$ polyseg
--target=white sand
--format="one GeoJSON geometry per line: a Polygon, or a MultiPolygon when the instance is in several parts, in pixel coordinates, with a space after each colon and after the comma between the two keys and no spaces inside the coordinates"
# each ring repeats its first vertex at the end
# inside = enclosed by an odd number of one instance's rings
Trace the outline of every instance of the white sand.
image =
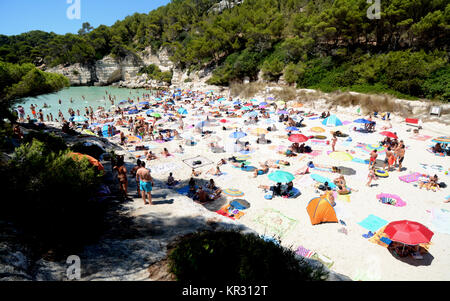
{"type": "MultiPolygon", "coordinates": [[[[332,150],[330,146],[320,147],[312,145],[313,149],[323,149],[322,155],[311,159],[316,163],[346,166],[356,170],[356,175],[346,176],[348,186],[359,190],[351,192],[351,203],[337,201],[337,210],[346,224],[348,235],[337,232],[343,226],[337,222],[312,226],[305,207],[311,199],[318,196],[307,174],[296,187],[303,193],[295,199],[287,199],[279,197],[269,200],[264,199],[265,193],[257,186],[261,184],[274,185],[265,174],[254,179],[252,173],[233,168],[230,163],[220,168],[228,175],[218,177],[205,174],[215,164],[199,168],[203,173],[199,178],[208,180],[212,177],[220,188],[238,188],[245,193],[244,199],[250,202],[251,206],[240,220],[233,221],[212,212],[206,212],[199,204],[195,204],[197,214],[210,217],[215,214],[218,219],[233,223],[246,225],[261,234],[270,234],[270,230],[254,220],[268,208],[274,209],[298,222],[281,239],[282,245],[296,249],[300,245],[329,257],[334,261],[333,270],[358,280],[450,280],[450,234],[435,232],[429,252],[434,259],[418,261],[419,267],[401,261],[392,256],[386,248],[372,243],[361,236],[369,231],[357,224],[370,214],[383,218],[389,222],[406,219],[419,222],[432,229],[430,211],[434,208],[444,208],[450,211],[450,203],[444,203],[445,197],[450,194],[450,189],[446,188],[436,192],[428,191],[400,181],[398,177],[415,171],[433,174],[437,173],[441,181],[450,184],[450,177],[442,172],[422,168],[419,163],[440,164],[448,171],[450,164],[450,157],[441,158],[424,150],[432,140],[420,141],[409,139],[414,134],[405,130],[414,128],[393,119],[393,129],[408,147],[403,165],[408,170],[391,172],[389,177],[372,182],[379,185],[370,188],[366,186],[368,169],[367,165],[350,162],[336,162],[327,157],[326,151],[332,150]],[[395,193],[408,203],[405,207],[396,207],[380,203],[375,196],[379,193],[395,193]]],[[[206,139],[199,139],[197,146],[187,146],[180,141],[173,141],[162,144],[148,141],[143,144],[155,146],[154,152],[159,153],[165,146],[172,153],[181,143],[185,149],[184,154],[148,162],[146,167],[174,162],[179,167],[172,171],[176,179],[190,179],[191,169],[181,160],[201,155],[217,163],[219,159],[231,157],[232,153],[214,154],[208,150],[206,139]]],[[[298,159],[303,155],[288,159],[272,150],[269,145],[256,145],[256,136],[251,135],[248,126],[241,126],[249,135],[240,141],[250,141],[252,147],[258,147],[257,151],[250,154],[252,166],[260,167],[258,163],[267,159],[287,159],[291,165],[282,169],[293,173],[311,158],[298,159]]],[[[353,139],[352,146],[341,146],[345,138],[339,138],[336,150],[356,150],[355,156],[366,160],[370,156],[354,148],[355,142],[376,143],[385,137],[378,134],[383,123],[378,118],[377,133],[367,134],[355,134],[345,126],[341,128],[342,132],[350,134],[353,139]]],[[[137,215],[161,211],[179,213],[179,204],[185,202],[186,198],[173,192],[176,200],[173,204],[143,207],[142,200],[136,198],[137,215]]],[[[426,123],[420,134],[434,137],[450,133],[450,128],[436,123],[426,123]]],[[[279,131],[267,133],[266,138],[272,140],[272,145],[290,145],[289,140],[276,137],[286,134],[285,126],[275,123],[279,131]]],[[[221,126],[206,128],[215,132],[217,136],[224,137],[218,144],[223,145],[235,141],[227,136],[233,131],[222,131],[221,126]]],[[[303,134],[310,135],[309,128],[315,126],[322,126],[319,120],[309,120],[305,117],[306,128],[301,128],[303,134]]],[[[342,121],[352,121],[362,116],[337,114],[342,121]]],[[[157,179],[166,181],[168,173],[152,174],[157,179]]],[[[334,180],[336,174],[313,171],[334,180]]],[[[267,127],[263,118],[256,127],[267,127]]],[[[175,128],[177,124],[165,123],[166,128],[175,128]]],[[[334,128],[326,128],[325,136],[330,137],[329,131],[334,128]]],[[[189,124],[190,116],[185,119],[185,125],[189,124]]],[[[238,119],[226,118],[237,123],[238,119]]],[[[384,153],[377,158],[384,160],[384,153]]],[[[301,177],[296,175],[295,184],[301,177]]],[[[223,199],[214,202],[226,203],[223,199]]],[[[234,198],[224,196],[228,201],[234,198]]],[[[131,155],[142,154],[134,151],[131,155]]],[[[211,207],[215,203],[205,206],[211,207]]]]}

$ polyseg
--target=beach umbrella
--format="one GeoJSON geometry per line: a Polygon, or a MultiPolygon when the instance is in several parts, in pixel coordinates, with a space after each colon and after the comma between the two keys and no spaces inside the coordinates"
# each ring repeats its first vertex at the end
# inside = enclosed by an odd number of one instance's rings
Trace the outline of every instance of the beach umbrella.
{"type": "Polygon", "coordinates": [[[147,105],[150,103],[147,101],[142,101],[144,102],[139,102],[140,105],[147,105]]]}
{"type": "Polygon", "coordinates": [[[155,101],[161,101],[162,99],[158,97],[159,98],[155,98],[155,101]]]}
{"type": "Polygon", "coordinates": [[[258,116],[258,112],[254,111],[250,111],[252,112],[249,112],[243,115],[245,117],[254,117],[258,116]]]}
{"type": "Polygon", "coordinates": [[[292,127],[288,127],[287,126],[286,131],[298,131],[300,130],[296,127],[294,127],[290,126],[292,127]]]}
{"type": "Polygon", "coordinates": [[[233,102],[234,105],[238,105],[242,103],[238,100],[238,101],[233,102]]]}
{"type": "Polygon", "coordinates": [[[149,109],[151,110],[147,110],[145,113],[148,115],[149,115],[155,111],[153,110],[149,109]]]}
{"type": "Polygon", "coordinates": [[[299,142],[304,142],[308,141],[308,137],[305,136],[301,134],[293,134],[295,135],[290,135],[290,137],[288,139],[289,141],[294,142],[301,143],[299,142]]]}
{"type": "Polygon", "coordinates": [[[431,141],[434,143],[450,144],[450,136],[440,136],[442,137],[435,138],[431,141]]]}
{"type": "Polygon", "coordinates": [[[240,109],[242,110],[251,110],[253,109],[247,106],[245,106],[240,109]]]}
{"type": "Polygon", "coordinates": [[[72,159],[76,160],[84,158],[87,158],[91,164],[97,167],[99,171],[100,170],[104,170],[104,168],[102,164],[96,159],[91,156],[84,154],[72,152],[68,154],[72,157],[72,159]]]}
{"type": "Polygon", "coordinates": [[[226,119],[222,119],[218,121],[222,123],[227,123],[228,121],[226,119]]]}
{"type": "Polygon", "coordinates": [[[332,152],[329,154],[330,158],[340,161],[352,161],[353,159],[353,158],[349,153],[345,152],[335,151],[336,152],[332,152]]]}
{"type": "Polygon", "coordinates": [[[222,191],[223,193],[229,196],[236,197],[245,195],[244,194],[244,193],[238,189],[231,188],[227,188],[222,191]]]}
{"type": "Polygon", "coordinates": [[[423,243],[429,243],[434,233],[422,224],[417,222],[406,220],[402,220],[398,221],[395,221],[388,224],[383,232],[393,241],[395,241],[410,245],[417,245],[423,243]]]}
{"type": "Polygon", "coordinates": [[[123,104],[129,102],[126,100],[122,100],[118,103],[121,104],[123,104]]]}
{"type": "Polygon", "coordinates": [[[359,123],[368,124],[372,122],[366,119],[360,118],[362,119],[357,119],[352,122],[357,123],[359,123]]]}
{"type": "Polygon", "coordinates": [[[272,97],[268,97],[267,100],[272,100],[273,102],[274,98],[272,97]]]}
{"type": "Polygon", "coordinates": [[[268,176],[269,179],[278,183],[286,183],[290,182],[295,179],[294,175],[288,172],[284,171],[277,170],[277,171],[270,173],[268,176]]]}
{"type": "Polygon", "coordinates": [[[262,128],[254,128],[256,129],[252,129],[251,132],[253,134],[258,136],[263,134],[267,134],[269,132],[266,129],[262,128]]]}
{"type": "Polygon", "coordinates": [[[75,116],[73,119],[74,122],[84,122],[88,120],[89,119],[83,116],[75,116]]]}
{"type": "Polygon", "coordinates": [[[310,131],[318,133],[322,133],[325,132],[325,129],[324,129],[320,127],[314,127],[310,129],[310,131]]]}
{"type": "Polygon", "coordinates": [[[128,135],[130,136],[126,136],[126,137],[129,143],[130,142],[138,142],[142,140],[138,137],[136,136],[134,136],[128,135]]]}
{"type": "Polygon", "coordinates": [[[136,114],[140,112],[136,109],[134,109],[129,111],[128,110],[128,114],[136,114]]]}
{"type": "Polygon", "coordinates": [[[154,112],[150,114],[150,116],[158,118],[161,118],[161,114],[156,112],[154,112]]]}
{"type": "Polygon", "coordinates": [[[289,113],[285,110],[279,110],[277,113],[281,115],[282,114],[287,114],[289,113]]]}
{"type": "Polygon", "coordinates": [[[181,108],[176,111],[180,114],[187,115],[188,113],[188,112],[185,108],[181,108]]]}
{"type": "Polygon", "coordinates": [[[379,134],[385,136],[396,139],[398,139],[397,135],[389,131],[382,131],[384,132],[380,132],[379,134]]]}
{"type": "Polygon", "coordinates": [[[251,99],[250,102],[257,102],[259,101],[255,99],[251,99]]]}
{"type": "Polygon", "coordinates": [[[261,106],[265,106],[269,104],[266,102],[262,102],[258,104],[261,106]]]}
{"type": "Polygon", "coordinates": [[[280,106],[281,106],[285,104],[285,101],[281,100],[280,100],[275,103],[280,106]]]}
{"type": "Polygon", "coordinates": [[[322,124],[326,126],[339,126],[344,124],[340,121],[336,115],[331,115],[323,120],[322,124]]]}
{"type": "Polygon", "coordinates": [[[231,138],[238,139],[242,138],[246,136],[247,136],[247,134],[243,132],[236,132],[238,131],[231,133],[229,137],[231,138]]]}

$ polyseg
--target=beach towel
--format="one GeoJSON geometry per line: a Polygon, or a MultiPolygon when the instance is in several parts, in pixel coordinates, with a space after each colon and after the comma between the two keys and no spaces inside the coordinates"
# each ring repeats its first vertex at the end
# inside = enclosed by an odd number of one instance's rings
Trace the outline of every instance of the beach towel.
{"type": "Polygon", "coordinates": [[[370,214],[369,216],[362,221],[358,223],[361,226],[366,229],[370,231],[375,232],[388,223],[388,221],[374,215],[370,214]]]}
{"type": "Polygon", "coordinates": [[[314,180],[318,182],[324,184],[322,183],[328,182],[329,187],[333,189],[336,188],[336,185],[328,178],[322,176],[318,174],[311,174],[310,177],[314,180]]]}
{"type": "Polygon", "coordinates": [[[250,203],[245,200],[241,199],[237,199],[230,202],[230,205],[239,210],[244,210],[249,208],[250,207],[250,203]]]}
{"type": "Polygon", "coordinates": [[[183,160],[183,162],[191,168],[195,168],[194,169],[209,165],[214,163],[212,161],[202,156],[198,156],[193,158],[183,160]],[[194,164],[194,162],[202,162],[199,164],[194,164]]]}
{"type": "Polygon", "coordinates": [[[366,160],[359,158],[354,157],[352,160],[354,162],[364,164],[369,164],[370,162],[370,160],[366,159],[368,160],[366,160]]]}
{"type": "Polygon", "coordinates": [[[225,216],[233,220],[235,220],[241,218],[245,213],[235,208],[229,204],[224,206],[217,211],[215,212],[223,216],[225,216]]]}
{"type": "Polygon", "coordinates": [[[183,187],[179,189],[175,190],[178,191],[176,192],[183,195],[187,195],[189,191],[189,186],[184,186],[186,187],[183,187]]]}
{"type": "Polygon", "coordinates": [[[333,266],[334,262],[331,258],[327,257],[327,256],[316,253],[311,256],[311,259],[317,260],[330,269],[333,266]]]}
{"type": "Polygon", "coordinates": [[[322,152],[321,150],[313,150],[312,152],[307,154],[308,155],[314,157],[319,156],[323,153],[322,152]]]}
{"type": "Polygon", "coordinates": [[[162,164],[149,166],[150,169],[153,174],[162,174],[172,172],[182,167],[178,164],[174,163],[164,163],[166,164],[162,164]]]}
{"type": "Polygon", "coordinates": [[[322,146],[327,145],[327,141],[325,140],[317,140],[313,139],[308,141],[312,142],[310,143],[314,145],[318,145],[322,146]]]}
{"type": "Polygon", "coordinates": [[[345,195],[338,194],[337,196],[337,200],[339,201],[343,201],[349,203],[350,203],[351,199],[350,201],[350,196],[349,194],[345,195]]]}
{"type": "Polygon", "coordinates": [[[270,234],[274,235],[281,238],[299,222],[294,219],[288,217],[281,213],[281,212],[271,208],[265,208],[262,213],[259,214],[254,220],[254,221],[263,226],[265,230],[271,232],[270,234]]]}
{"type": "Polygon", "coordinates": [[[450,234],[450,212],[448,211],[444,211],[443,209],[435,208],[433,209],[432,210],[432,218],[431,225],[432,223],[431,229],[435,232],[450,234]]]}
{"type": "Polygon", "coordinates": [[[384,232],[386,226],[382,226],[371,238],[368,239],[369,242],[374,243],[386,248],[390,245],[386,243],[386,239],[390,240],[389,239],[389,238],[384,232]]]}
{"type": "Polygon", "coordinates": [[[296,254],[306,258],[311,258],[311,256],[315,254],[315,252],[305,248],[303,246],[299,246],[295,252],[296,254]]]}
{"type": "Polygon", "coordinates": [[[431,136],[425,135],[421,135],[417,134],[412,136],[409,138],[420,141],[425,141],[433,137],[431,136]]]}
{"type": "Polygon", "coordinates": [[[419,179],[422,175],[421,173],[416,172],[411,174],[400,176],[399,175],[399,179],[404,182],[409,183],[418,181],[419,179]]]}

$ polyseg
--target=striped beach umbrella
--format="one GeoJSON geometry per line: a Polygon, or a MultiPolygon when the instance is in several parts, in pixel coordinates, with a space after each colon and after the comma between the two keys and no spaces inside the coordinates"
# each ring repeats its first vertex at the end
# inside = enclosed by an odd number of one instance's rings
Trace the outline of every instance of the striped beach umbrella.
{"type": "Polygon", "coordinates": [[[434,138],[432,141],[432,142],[437,143],[450,144],[450,136],[440,136],[442,137],[434,138]]]}
{"type": "Polygon", "coordinates": [[[225,194],[232,197],[236,197],[243,196],[244,194],[243,192],[238,189],[230,188],[226,188],[228,189],[224,189],[223,192],[225,194]]]}

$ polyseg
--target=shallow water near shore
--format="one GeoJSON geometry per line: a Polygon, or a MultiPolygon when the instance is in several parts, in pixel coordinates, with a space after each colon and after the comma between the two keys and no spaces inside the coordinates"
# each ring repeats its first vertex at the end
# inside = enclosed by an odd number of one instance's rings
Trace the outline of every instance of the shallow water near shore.
{"type": "Polygon", "coordinates": [[[47,114],[52,113],[53,117],[58,117],[58,111],[61,110],[65,117],[68,118],[68,109],[71,108],[75,110],[79,109],[82,116],[85,112],[83,108],[91,106],[95,111],[100,106],[104,107],[107,109],[111,107],[108,95],[117,97],[114,104],[117,105],[122,100],[128,100],[128,98],[135,100],[135,104],[138,96],[141,100],[144,94],[152,94],[152,90],[140,89],[132,89],[107,86],[101,87],[70,87],[54,93],[40,95],[36,97],[30,97],[24,98],[14,106],[17,108],[18,104],[24,106],[26,114],[33,118],[31,114],[30,105],[33,104],[37,105],[37,111],[42,108],[45,120],[47,114]],[[45,103],[50,107],[47,108],[43,107],[45,103]],[[61,99],[62,103],[58,103],[59,99],[61,99]],[[72,97],[73,103],[69,102],[72,97]]]}

